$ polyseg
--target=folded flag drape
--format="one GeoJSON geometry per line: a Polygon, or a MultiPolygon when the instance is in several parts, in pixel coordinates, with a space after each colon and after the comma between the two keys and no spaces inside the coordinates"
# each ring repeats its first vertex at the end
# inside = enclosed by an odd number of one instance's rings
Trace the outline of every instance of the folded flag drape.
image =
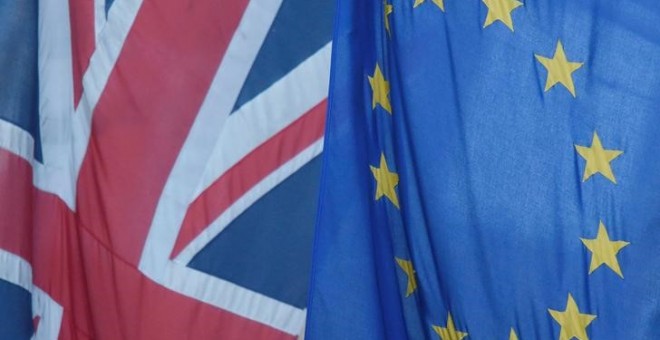
{"type": "Polygon", "coordinates": [[[491,0],[475,1],[431,0],[339,1],[335,26],[328,116],[307,325],[307,339],[660,339],[660,146],[656,140],[660,129],[660,5],[655,1],[636,0],[618,3],[590,0],[491,0]]]}

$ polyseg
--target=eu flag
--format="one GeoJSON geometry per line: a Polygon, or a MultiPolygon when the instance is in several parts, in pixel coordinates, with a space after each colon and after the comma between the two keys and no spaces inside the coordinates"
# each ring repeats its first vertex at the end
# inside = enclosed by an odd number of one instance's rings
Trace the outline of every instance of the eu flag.
{"type": "Polygon", "coordinates": [[[307,339],[660,339],[660,3],[655,0],[604,1],[600,0],[410,0],[356,1],[340,0],[335,24],[329,106],[307,325],[307,339]]]}

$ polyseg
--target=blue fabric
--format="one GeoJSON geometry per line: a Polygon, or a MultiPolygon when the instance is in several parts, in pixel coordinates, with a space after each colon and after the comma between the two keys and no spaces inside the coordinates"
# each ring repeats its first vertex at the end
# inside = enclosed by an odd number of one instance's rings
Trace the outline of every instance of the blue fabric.
{"type": "Polygon", "coordinates": [[[0,278],[0,339],[30,339],[33,333],[33,327],[31,305],[31,296],[29,292],[22,288],[0,278]]]}
{"type": "Polygon", "coordinates": [[[303,309],[307,302],[308,279],[310,274],[312,240],[318,192],[321,160],[319,156],[312,160],[262,197],[232,222],[192,259],[188,266],[241,285],[265,295],[303,309]]]}
{"type": "Polygon", "coordinates": [[[28,132],[35,139],[34,156],[37,161],[42,161],[38,108],[38,93],[37,32],[38,27],[37,22],[38,13],[36,0],[26,0],[24,1],[0,1],[0,115],[0,119],[7,121],[28,132]]]}
{"type": "Polygon", "coordinates": [[[105,8],[106,18],[107,16],[109,11],[111,7],[114,2],[114,0],[105,0],[105,8]]]}
{"type": "Polygon", "coordinates": [[[411,0],[392,0],[391,39],[385,31],[383,2],[339,0],[334,35],[329,107],[311,281],[306,339],[439,339],[432,326],[445,327],[450,312],[457,330],[468,334],[467,339],[507,339],[512,327],[521,339],[558,339],[562,328],[547,310],[565,311],[570,293],[582,314],[597,315],[585,329],[592,339],[660,339],[660,143],[660,3],[654,0],[638,0],[616,3],[594,0],[529,0],[512,12],[513,32],[500,21],[483,27],[488,10],[484,2],[445,0],[445,13],[429,0],[414,8],[411,0]],[[605,264],[589,274],[592,255],[580,239],[595,239],[602,220],[611,240],[630,242],[616,254],[624,279],[605,264]],[[560,83],[545,92],[547,70],[534,55],[552,58],[560,39],[569,61],[584,64],[572,74],[576,97],[560,83]],[[598,172],[583,182],[586,162],[574,145],[590,147],[596,131],[605,149],[624,152],[610,163],[617,185],[598,172]],[[400,210],[386,197],[375,200],[376,183],[369,166],[379,166],[381,152],[400,181],[396,188],[400,210]],[[379,105],[373,108],[370,81],[377,62],[390,86],[391,115],[379,105]],[[394,257],[413,261],[418,288],[406,298],[408,278],[394,257]]]}
{"type": "Polygon", "coordinates": [[[283,0],[280,8],[267,35],[236,101],[233,111],[237,110],[291,71],[330,41],[332,34],[332,22],[335,0],[283,0]]]}

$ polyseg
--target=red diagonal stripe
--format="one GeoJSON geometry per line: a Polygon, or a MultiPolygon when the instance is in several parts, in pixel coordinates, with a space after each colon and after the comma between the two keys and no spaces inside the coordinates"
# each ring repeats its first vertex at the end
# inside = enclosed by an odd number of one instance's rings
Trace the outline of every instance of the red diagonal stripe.
{"type": "Polygon", "coordinates": [[[94,0],[69,0],[69,8],[71,35],[72,60],[73,72],[74,104],[77,107],[83,92],[82,83],[83,76],[89,64],[90,59],[95,47],[95,29],[94,0]]]}
{"type": "Polygon", "coordinates": [[[265,142],[247,155],[214,182],[190,205],[171,255],[172,258],[176,257],[183,249],[189,243],[203,231],[211,222],[217,218],[238,199],[265,177],[323,136],[327,101],[324,100],[309,111],[265,142]]]}
{"type": "Polygon", "coordinates": [[[40,321],[41,317],[37,315],[37,316],[34,317],[32,321],[33,325],[33,329],[36,334],[40,321]]]}
{"type": "Polygon", "coordinates": [[[22,257],[29,262],[32,257],[32,237],[33,211],[32,198],[33,194],[32,175],[32,168],[25,160],[12,153],[0,148],[0,248],[22,257]]]}

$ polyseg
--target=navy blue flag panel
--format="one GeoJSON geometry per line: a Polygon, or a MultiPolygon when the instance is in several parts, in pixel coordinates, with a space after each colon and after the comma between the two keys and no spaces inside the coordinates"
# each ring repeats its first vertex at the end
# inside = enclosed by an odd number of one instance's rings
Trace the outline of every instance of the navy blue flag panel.
{"type": "Polygon", "coordinates": [[[614,2],[594,0],[485,0],[481,1],[429,0],[339,1],[335,26],[328,116],[307,321],[307,339],[660,339],[660,145],[660,3],[654,0],[614,2]]]}

